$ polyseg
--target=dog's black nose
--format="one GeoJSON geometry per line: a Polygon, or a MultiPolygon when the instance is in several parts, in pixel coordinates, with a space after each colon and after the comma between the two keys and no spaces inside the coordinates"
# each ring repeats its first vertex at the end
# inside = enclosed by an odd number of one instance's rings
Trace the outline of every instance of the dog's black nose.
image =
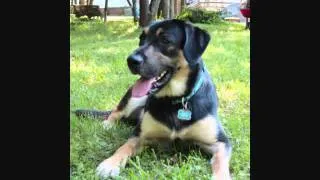
{"type": "Polygon", "coordinates": [[[140,65],[143,61],[143,57],[141,55],[137,54],[132,54],[134,55],[130,55],[127,59],[127,60],[130,66],[131,65],[136,66],[140,65]]]}

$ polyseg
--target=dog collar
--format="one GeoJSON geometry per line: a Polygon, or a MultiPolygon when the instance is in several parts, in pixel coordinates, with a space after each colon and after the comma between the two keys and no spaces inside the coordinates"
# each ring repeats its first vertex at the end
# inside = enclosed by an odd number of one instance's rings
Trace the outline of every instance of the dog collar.
{"type": "Polygon", "coordinates": [[[204,68],[202,68],[199,74],[198,79],[193,89],[189,95],[181,98],[181,99],[176,100],[171,103],[176,104],[182,103],[184,106],[186,102],[187,103],[191,98],[200,88],[203,82],[203,76],[204,68]]]}
{"type": "Polygon", "coordinates": [[[178,109],[177,114],[177,118],[182,121],[190,121],[192,118],[192,111],[190,106],[188,106],[188,102],[193,95],[199,90],[203,82],[203,76],[204,68],[202,68],[198,76],[198,78],[194,87],[189,95],[181,98],[181,99],[174,101],[171,103],[176,104],[180,103],[182,104],[182,108],[178,109]]]}

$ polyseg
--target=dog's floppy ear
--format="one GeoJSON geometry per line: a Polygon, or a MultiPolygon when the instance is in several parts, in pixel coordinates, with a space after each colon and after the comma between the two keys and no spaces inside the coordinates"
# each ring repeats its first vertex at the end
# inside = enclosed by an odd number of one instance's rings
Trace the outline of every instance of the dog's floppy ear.
{"type": "Polygon", "coordinates": [[[190,65],[196,64],[199,60],[199,59],[205,50],[210,40],[211,39],[209,34],[206,31],[199,28],[191,25],[191,24],[186,23],[184,28],[185,30],[185,41],[183,51],[183,53],[187,61],[190,65]]]}

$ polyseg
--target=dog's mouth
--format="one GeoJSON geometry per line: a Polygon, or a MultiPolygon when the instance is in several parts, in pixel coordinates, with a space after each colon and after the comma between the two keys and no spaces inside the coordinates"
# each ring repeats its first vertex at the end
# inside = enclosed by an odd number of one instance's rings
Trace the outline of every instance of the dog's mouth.
{"type": "Polygon", "coordinates": [[[153,94],[159,91],[170,79],[172,75],[172,71],[170,70],[166,70],[166,71],[161,72],[159,76],[151,78],[148,79],[142,76],[136,82],[133,86],[132,92],[132,96],[135,97],[141,97],[146,95],[153,94]]]}

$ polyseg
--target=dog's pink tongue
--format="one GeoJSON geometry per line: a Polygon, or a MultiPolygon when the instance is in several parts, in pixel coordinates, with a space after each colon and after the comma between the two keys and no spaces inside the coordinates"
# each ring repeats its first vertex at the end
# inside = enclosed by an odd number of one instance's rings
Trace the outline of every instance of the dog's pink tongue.
{"type": "Polygon", "coordinates": [[[141,97],[147,95],[147,94],[151,88],[152,86],[153,81],[154,83],[154,78],[146,80],[146,79],[141,78],[138,80],[137,81],[133,87],[132,92],[132,96],[135,97],[141,97]]]}

